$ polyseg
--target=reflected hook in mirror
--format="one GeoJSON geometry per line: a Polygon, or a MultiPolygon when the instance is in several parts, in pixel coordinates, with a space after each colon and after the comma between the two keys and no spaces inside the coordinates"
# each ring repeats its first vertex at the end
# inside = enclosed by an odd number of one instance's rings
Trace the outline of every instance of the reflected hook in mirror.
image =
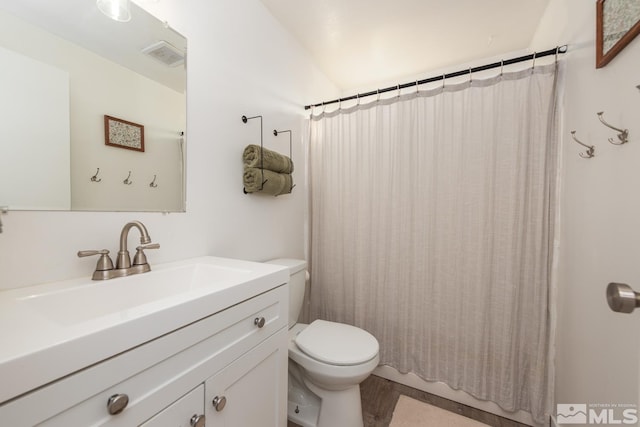
{"type": "Polygon", "coordinates": [[[129,171],[129,173],[127,177],[123,182],[125,185],[131,185],[132,183],[132,181],[130,179],[131,175],[131,171],[129,171]]]}
{"type": "Polygon", "coordinates": [[[90,178],[90,181],[93,182],[101,182],[102,178],[98,179],[98,175],[100,170],[100,168],[97,168],[97,171],[95,175],[90,178]]]}

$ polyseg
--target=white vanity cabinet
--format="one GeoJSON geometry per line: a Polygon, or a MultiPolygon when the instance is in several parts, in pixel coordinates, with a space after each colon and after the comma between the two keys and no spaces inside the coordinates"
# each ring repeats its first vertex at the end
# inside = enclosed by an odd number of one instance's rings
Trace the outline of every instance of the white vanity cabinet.
{"type": "Polygon", "coordinates": [[[91,366],[85,367],[70,375],[0,405],[0,425],[13,427],[42,425],[47,427],[58,426],[71,427],[102,426],[130,427],[135,426],[177,426],[278,427],[286,427],[288,285],[281,285],[91,366]],[[110,415],[108,405],[109,399],[114,396],[124,399],[125,394],[128,399],[126,406],[120,413],[110,415]],[[217,404],[219,411],[212,404],[213,398],[219,395],[226,399],[226,405],[217,404]],[[205,415],[206,421],[196,417],[205,415]]]}
{"type": "Polygon", "coordinates": [[[277,335],[264,342],[210,378],[205,383],[205,411],[208,426],[223,427],[248,426],[271,427],[285,426],[287,422],[286,404],[287,388],[287,377],[280,374],[287,371],[288,352],[287,343],[287,329],[278,331],[277,335]]]}

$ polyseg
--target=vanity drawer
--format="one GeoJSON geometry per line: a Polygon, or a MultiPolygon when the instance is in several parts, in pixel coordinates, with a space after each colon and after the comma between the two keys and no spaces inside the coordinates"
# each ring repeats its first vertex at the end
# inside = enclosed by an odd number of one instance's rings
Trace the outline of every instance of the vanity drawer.
{"type": "Polygon", "coordinates": [[[250,299],[116,356],[57,381],[0,407],[0,419],[3,425],[20,426],[88,426],[101,425],[129,427],[139,425],[190,391],[205,379],[226,366],[279,330],[286,327],[288,318],[288,287],[284,285],[250,299]],[[121,413],[113,415],[108,414],[107,403],[110,397],[119,394],[126,394],[130,401],[121,413]]]}

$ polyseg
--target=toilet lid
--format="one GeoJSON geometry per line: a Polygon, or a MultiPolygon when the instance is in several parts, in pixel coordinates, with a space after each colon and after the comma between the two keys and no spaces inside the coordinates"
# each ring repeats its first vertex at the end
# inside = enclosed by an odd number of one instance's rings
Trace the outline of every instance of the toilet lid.
{"type": "Polygon", "coordinates": [[[309,356],[319,361],[333,365],[354,365],[366,362],[372,359],[378,354],[379,344],[375,337],[362,329],[350,325],[320,320],[316,320],[299,333],[295,339],[296,345],[309,356]]]}

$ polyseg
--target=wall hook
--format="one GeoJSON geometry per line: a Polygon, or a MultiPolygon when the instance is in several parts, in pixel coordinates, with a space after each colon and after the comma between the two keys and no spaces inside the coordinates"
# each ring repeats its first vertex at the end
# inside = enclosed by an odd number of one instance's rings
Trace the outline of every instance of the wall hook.
{"type": "Polygon", "coordinates": [[[594,157],[595,146],[590,146],[579,141],[575,136],[576,131],[571,131],[572,137],[574,141],[583,146],[587,148],[586,153],[579,153],[580,156],[584,158],[590,158],[594,157]]]}
{"type": "Polygon", "coordinates": [[[131,185],[132,183],[132,181],[130,179],[131,175],[131,171],[129,171],[129,173],[127,177],[123,182],[125,185],[131,185]]]}
{"type": "Polygon", "coordinates": [[[99,179],[98,180],[98,175],[100,170],[101,169],[97,168],[97,171],[95,175],[90,178],[91,182],[101,182],[101,178],[99,179]]]}
{"type": "Polygon", "coordinates": [[[600,121],[606,126],[620,133],[617,136],[620,142],[615,142],[612,137],[607,140],[612,144],[616,145],[620,145],[624,144],[628,142],[628,133],[629,133],[628,129],[620,129],[611,125],[605,121],[602,116],[604,112],[598,112],[597,114],[600,121]]]}
{"type": "Polygon", "coordinates": [[[148,185],[152,188],[156,188],[159,186],[155,183],[156,179],[156,175],[154,173],[154,176],[153,181],[148,185]]]}

